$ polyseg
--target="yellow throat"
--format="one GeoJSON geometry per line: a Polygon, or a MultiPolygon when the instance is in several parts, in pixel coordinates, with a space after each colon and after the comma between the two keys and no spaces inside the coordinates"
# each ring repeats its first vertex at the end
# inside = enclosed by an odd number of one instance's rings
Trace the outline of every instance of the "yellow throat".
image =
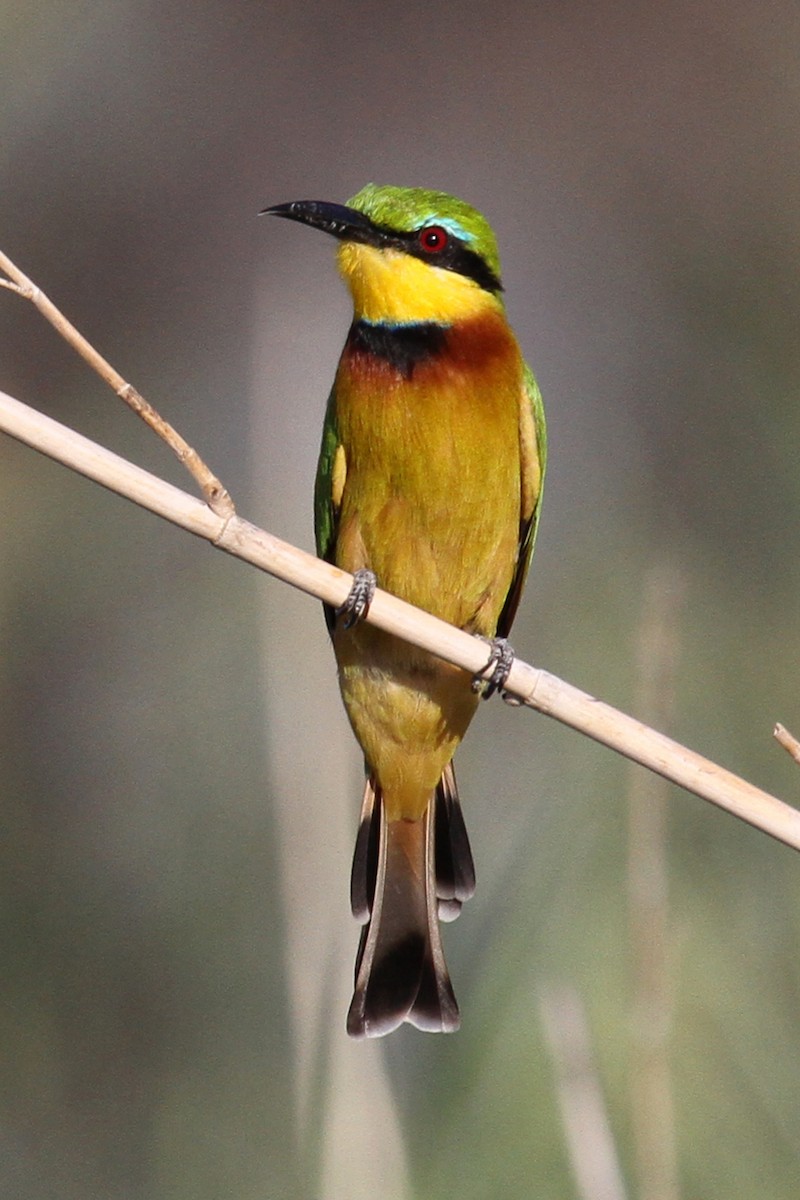
{"type": "Polygon", "coordinates": [[[425,321],[449,323],[491,310],[502,311],[502,302],[471,279],[458,273],[434,266],[401,251],[382,249],[345,241],[338,249],[339,269],[352,294],[356,318],[375,323],[381,322],[394,323],[425,321]]]}

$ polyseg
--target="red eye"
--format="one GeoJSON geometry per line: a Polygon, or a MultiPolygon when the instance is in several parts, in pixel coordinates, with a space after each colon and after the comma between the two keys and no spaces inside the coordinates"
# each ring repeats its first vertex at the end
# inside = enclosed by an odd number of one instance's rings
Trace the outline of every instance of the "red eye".
{"type": "Polygon", "coordinates": [[[419,243],[421,248],[429,254],[437,254],[444,250],[448,242],[448,233],[443,227],[436,225],[432,225],[424,228],[419,232],[419,243]]]}

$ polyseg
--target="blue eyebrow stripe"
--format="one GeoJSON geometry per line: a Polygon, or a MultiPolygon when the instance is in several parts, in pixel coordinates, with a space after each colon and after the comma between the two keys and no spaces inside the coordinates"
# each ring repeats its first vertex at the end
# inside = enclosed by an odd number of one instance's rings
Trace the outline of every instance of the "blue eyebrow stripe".
{"type": "Polygon", "coordinates": [[[435,212],[429,212],[422,223],[423,225],[434,224],[441,226],[454,236],[465,242],[470,242],[474,240],[473,235],[468,232],[458,221],[452,218],[438,216],[435,212]]]}

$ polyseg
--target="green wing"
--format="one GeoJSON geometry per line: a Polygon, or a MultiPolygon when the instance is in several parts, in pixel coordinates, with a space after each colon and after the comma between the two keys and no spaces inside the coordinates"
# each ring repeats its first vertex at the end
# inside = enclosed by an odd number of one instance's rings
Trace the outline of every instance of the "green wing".
{"type": "Polygon", "coordinates": [[[522,400],[523,408],[520,420],[521,438],[522,494],[533,489],[533,503],[528,512],[523,511],[521,519],[519,551],[515,573],[497,627],[497,636],[506,637],[510,631],[520,600],[532,556],[538,525],[545,474],[547,451],[546,422],[541,394],[532,372],[526,363],[524,371],[524,392],[522,400]]]}
{"type": "MultiPolygon", "coordinates": [[[[334,561],[338,520],[338,511],[333,498],[333,484],[334,464],[339,443],[336,422],[335,385],[327,403],[315,484],[314,501],[314,520],[317,555],[329,562],[334,561]]],[[[332,634],[336,612],[328,605],[324,605],[326,624],[332,634]]]]}

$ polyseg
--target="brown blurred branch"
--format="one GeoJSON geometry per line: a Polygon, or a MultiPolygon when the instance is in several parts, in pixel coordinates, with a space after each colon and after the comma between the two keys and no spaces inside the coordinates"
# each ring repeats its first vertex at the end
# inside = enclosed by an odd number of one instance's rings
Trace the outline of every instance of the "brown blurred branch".
{"type": "MultiPolygon", "coordinates": [[[[343,604],[352,583],[352,576],[280,540],[235,515],[227,517],[214,513],[208,505],[0,392],[0,429],[77,471],[253,565],[334,606],[343,604]]],[[[521,702],[576,729],[676,783],[796,849],[800,849],[800,813],[792,807],[617,710],[552,675],[516,659],[509,674],[506,689],[521,702]]],[[[369,609],[369,622],[476,675],[486,669],[486,643],[418,609],[379,589],[369,609]]]]}
{"type": "Polygon", "coordinates": [[[564,987],[542,993],[539,1002],[544,1031],[555,1073],[558,1099],[573,1175],[580,1200],[625,1200],[626,1192],[600,1080],[592,1053],[589,1025],[581,998],[573,988],[564,987]]]}
{"type": "Polygon", "coordinates": [[[800,764],[800,741],[781,724],[777,723],[774,728],[773,735],[777,741],[781,744],[798,764],[800,764]]]}
{"type": "Polygon", "coordinates": [[[8,278],[0,281],[0,285],[30,301],[68,343],[136,414],[168,445],[198,484],[209,507],[221,517],[230,517],[235,510],[230,495],[193,448],[183,438],[115,369],[68,320],[48,297],[0,250],[0,268],[8,278]]]}

